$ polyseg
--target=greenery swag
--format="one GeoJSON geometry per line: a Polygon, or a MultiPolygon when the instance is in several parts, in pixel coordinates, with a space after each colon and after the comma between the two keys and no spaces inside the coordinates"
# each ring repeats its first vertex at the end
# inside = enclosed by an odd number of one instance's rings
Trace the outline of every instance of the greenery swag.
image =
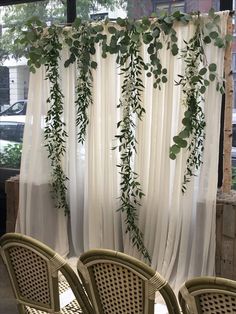
{"type": "Polygon", "coordinates": [[[132,160],[137,148],[137,141],[135,135],[136,123],[145,115],[145,110],[142,105],[141,94],[144,88],[141,76],[144,71],[148,77],[153,76],[154,80],[153,87],[161,89],[161,85],[167,82],[168,78],[167,69],[161,65],[160,49],[169,49],[173,55],[183,59],[185,66],[185,72],[179,74],[179,80],[174,83],[182,86],[185,110],[182,129],[173,139],[174,144],[170,148],[170,158],[175,159],[180,151],[185,148],[189,149],[189,153],[181,191],[185,192],[187,184],[196,173],[202,162],[202,154],[204,149],[205,125],[205,117],[201,106],[206,88],[212,81],[217,80],[216,89],[224,94],[222,81],[217,74],[217,64],[208,64],[204,51],[206,45],[212,42],[219,48],[223,48],[233,37],[228,34],[223,38],[220,31],[219,24],[220,16],[215,14],[214,10],[210,10],[207,18],[201,17],[199,13],[186,14],[179,12],[175,12],[171,15],[164,14],[159,17],[154,16],[150,19],[145,17],[141,20],[117,19],[116,23],[108,21],[102,22],[87,22],[77,18],[70,28],[53,25],[49,27],[35,18],[28,21],[18,40],[18,44],[28,59],[29,69],[33,72],[43,64],[46,66],[46,78],[51,83],[50,94],[48,101],[50,108],[46,117],[45,142],[52,168],[52,187],[59,207],[69,211],[66,195],[66,184],[67,178],[63,171],[62,163],[67,135],[62,117],[64,97],[60,88],[59,62],[61,49],[67,44],[70,54],[69,58],[65,63],[65,68],[75,62],[77,67],[77,82],[76,93],[77,97],[75,104],[77,109],[78,141],[83,143],[86,136],[86,128],[89,122],[88,109],[93,102],[92,97],[92,69],[97,69],[97,63],[91,58],[96,52],[96,44],[102,45],[102,57],[106,58],[107,54],[116,54],[116,61],[124,78],[122,86],[122,93],[118,107],[122,113],[122,118],[117,124],[118,132],[116,136],[117,144],[113,149],[118,149],[120,153],[120,162],[117,166],[121,176],[121,183],[120,210],[126,214],[126,232],[130,233],[132,242],[150,263],[151,258],[143,242],[143,235],[138,226],[138,210],[144,195],[138,175],[133,169],[132,160]],[[184,49],[179,49],[177,34],[174,27],[175,23],[187,24],[191,21],[195,24],[195,35],[185,45],[184,49]],[[149,61],[145,62],[139,52],[141,44],[146,45],[149,56],[149,61]],[[109,36],[103,31],[108,28],[109,36]]]}

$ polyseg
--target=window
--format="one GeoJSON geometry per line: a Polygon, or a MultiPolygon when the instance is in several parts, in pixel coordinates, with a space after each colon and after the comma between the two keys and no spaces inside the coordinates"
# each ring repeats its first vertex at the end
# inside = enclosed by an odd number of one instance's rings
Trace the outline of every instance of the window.
{"type": "Polygon", "coordinates": [[[21,143],[23,139],[23,134],[24,124],[20,122],[10,121],[0,121],[0,150],[1,150],[5,147],[1,147],[4,145],[1,145],[1,141],[7,141],[12,142],[21,143]]]}
{"type": "Polygon", "coordinates": [[[158,15],[164,12],[172,13],[176,11],[184,12],[185,10],[185,2],[183,1],[177,1],[173,2],[167,1],[160,1],[160,3],[156,5],[156,11],[158,15]]]}

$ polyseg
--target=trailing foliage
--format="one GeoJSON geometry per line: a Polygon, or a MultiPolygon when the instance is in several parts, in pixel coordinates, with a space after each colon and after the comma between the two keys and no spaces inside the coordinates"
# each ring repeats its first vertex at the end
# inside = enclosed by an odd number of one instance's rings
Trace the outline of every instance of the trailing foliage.
{"type": "Polygon", "coordinates": [[[4,148],[2,152],[0,152],[0,167],[14,168],[18,169],[20,168],[21,158],[22,148],[22,144],[20,143],[15,143],[13,144],[7,144],[4,148]]]}
{"type": "Polygon", "coordinates": [[[69,47],[70,55],[69,59],[65,63],[66,68],[72,63],[76,62],[77,68],[77,76],[76,97],[77,97],[75,102],[77,110],[76,119],[76,124],[79,129],[78,138],[78,142],[81,142],[83,144],[86,134],[86,127],[89,122],[88,114],[88,110],[89,106],[93,104],[92,95],[92,69],[96,69],[97,63],[92,60],[92,55],[96,54],[95,43],[102,39],[106,38],[106,36],[99,33],[104,29],[102,25],[93,25],[87,22],[83,22],[78,17],[72,26],[72,32],[68,31],[63,32],[66,36],[65,41],[69,47]],[[99,36],[95,36],[99,34],[99,36]]]}
{"type": "MultiPolygon", "coordinates": [[[[118,54],[117,61],[121,66],[121,73],[124,77],[123,83],[121,88],[122,92],[121,98],[118,106],[121,110],[121,120],[117,123],[117,127],[120,132],[116,137],[118,141],[118,145],[117,147],[120,153],[120,158],[121,162],[117,165],[120,170],[121,177],[121,181],[120,185],[121,189],[121,194],[120,198],[121,204],[120,208],[118,209],[125,213],[126,231],[130,233],[133,245],[141,252],[145,259],[151,262],[151,258],[143,242],[143,235],[138,226],[138,222],[137,207],[141,205],[140,201],[144,194],[142,191],[140,183],[138,180],[138,174],[134,171],[132,166],[135,154],[137,141],[135,137],[136,119],[141,119],[146,110],[142,107],[141,94],[144,88],[141,77],[142,72],[142,68],[144,64],[143,60],[139,53],[140,40],[135,27],[132,27],[123,33],[123,41],[126,37],[125,51],[118,54]]],[[[115,51],[117,48],[117,38],[113,35],[110,40],[113,41],[112,47],[115,51]]],[[[117,32],[116,28],[111,27],[107,29],[113,34],[117,32]]],[[[103,49],[107,52],[109,48],[108,46],[103,49]]]]}
{"type": "MultiPolygon", "coordinates": [[[[205,54],[203,42],[208,45],[212,40],[215,45],[221,48],[225,46],[225,43],[216,30],[218,30],[219,15],[215,15],[213,11],[210,11],[209,16],[210,21],[209,21],[203,26],[200,17],[195,17],[196,30],[194,36],[187,42],[185,42],[186,46],[181,51],[180,55],[185,64],[185,71],[184,75],[178,75],[180,79],[176,81],[176,85],[181,85],[183,96],[183,104],[186,109],[184,113],[184,117],[182,121],[183,127],[179,134],[173,137],[174,144],[170,148],[170,158],[174,160],[181,149],[186,148],[189,150],[189,154],[187,158],[186,168],[182,185],[182,192],[184,193],[187,188],[187,183],[191,182],[191,177],[196,175],[202,163],[202,157],[204,149],[205,129],[205,116],[202,108],[202,104],[204,101],[204,94],[209,84],[217,79],[216,90],[224,94],[223,82],[217,77],[217,65],[214,63],[208,64],[205,54]]],[[[229,35],[226,40],[230,40],[229,35]]]]}
{"type": "Polygon", "coordinates": [[[29,62],[30,70],[34,72],[36,67],[45,64],[47,72],[46,78],[51,82],[50,96],[48,101],[51,105],[46,118],[45,141],[52,167],[52,180],[59,206],[68,210],[66,199],[66,177],[62,169],[62,158],[65,152],[65,142],[67,135],[62,117],[63,111],[63,95],[60,88],[59,67],[58,63],[63,42],[68,46],[70,55],[64,66],[76,63],[77,73],[76,99],[75,103],[77,112],[78,141],[84,143],[89,118],[88,111],[93,102],[92,95],[92,71],[97,68],[97,63],[93,60],[93,56],[96,52],[96,45],[100,45],[102,49],[102,57],[106,58],[108,54],[116,54],[116,61],[120,69],[120,73],[123,77],[122,92],[118,107],[121,113],[121,118],[117,125],[118,132],[116,136],[117,144],[114,148],[118,150],[120,155],[120,162],[117,166],[121,176],[120,188],[121,192],[119,210],[126,214],[126,231],[130,233],[132,242],[150,263],[151,258],[143,242],[143,235],[138,226],[138,211],[144,194],[139,180],[139,176],[134,170],[134,158],[138,145],[135,133],[136,125],[146,112],[142,105],[143,80],[142,73],[146,73],[147,77],[153,77],[153,88],[159,88],[168,81],[168,74],[167,69],[162,63],[160,56],[161,49],[168,49],[173,56],[183,59],[185,66],[183,73],[179,73],[179,79],[175,84],[181,86],[185,111],[181,130],[173,139],[174,144],[170,148],[170,158],[175,160],[181,149],[188,149],[189,152],[181,191],[185,192],[188,183],[193,175],[196,175],[202,161],[205,133],[205,117],[201,105],[204,100],[204,95],[210,83],[217,80],[216,87],[217,91],[224,92],[222,84],[217,74],[217,67],[216,63],[208,64],[204,51],[206,45],[212,42],[219,48],[223,48],[227,42],[232,39],[231,35],[221,36],[219,25],[220,17],[211,10],[208,18],[203,18],[198,14],[186,14],[179,12],[150,19],[146,17],[138,21],[118,18],[115,24],[109,21],[97,23],[84,22],[77,18],[70,29],[53,25],[44,30],[44,25],[36,19],[32,19],[27,24],[27,30],[23,30],[17,42],[26,52],[29,62]],[[196,30],[194,35],[185,45],[183,49],[179,49],[179,41],[174,27],[175,23],[187,24],[192,20],[196,30]],[[140,47],[144,44],[150,60],[145,61],[141,56],[140,47]],[[104,33],[104,28],[108,28],[109,36],[104,33]]]}
{"type": "Polygon", "coordinates": [[[62,162],[66,148],[65,144],[66,144],[67,133],[65,129],[65,123],[62,119],[64,96],[61,90],[60,81],[59,66],[60,54],[62,47],[60,40],[62,33],[62,28],[54,25],[47,29],[45,27],[46,25],[35,18],[33,18],[27,22],[28,31],[23,31],[21,36],[18,41],[26,50],[26,57],[28,57],[28,64],[30,69],[33,73],[44,63],[46,70],[46,75],[45,79],[49,80],[50,84],[50,92],[47,101],[49,108],[45,121],[46,125],[44,131],[45,144],[51,164],[52,172],[52,192],[58,208],[64,209],[65,214],[69,213],[69,209],[66,196],[67,192],[66,182],[68,179],[65,174],[63,169],[62,162]],[[27,48],[30,44],[30,49],[27,48]]]}
{"type": "Polygon", "coordinates": [[[45,64],[46,70],[46,79],[48,79],[50,83],[50,95],[47,100],[50,106],[45,119],[46,125],[44,132],[45,136],[45,145],[48,151],[48,156],[51,160],[52,174],[52,186],[54,194],[56,198],[58,208],[63,208],[66,215],[69,211],[66,194],[67,187],[66,186],[66,182],[68,179],[65,174],[63,169],[62,162],[63,156],[66,150],[66,146],[65,146],[67,134],[65,127],[65,123],[62,118],[64,97],[61,90],[60,83],[59,65],[58,64],[60,57],[60,52],[62,48],[59,37],[59,34],[56,28],[51,27],[48,31],[49,34],[47,43],[49,47],[47,50],[47,56],[45,64]]]}

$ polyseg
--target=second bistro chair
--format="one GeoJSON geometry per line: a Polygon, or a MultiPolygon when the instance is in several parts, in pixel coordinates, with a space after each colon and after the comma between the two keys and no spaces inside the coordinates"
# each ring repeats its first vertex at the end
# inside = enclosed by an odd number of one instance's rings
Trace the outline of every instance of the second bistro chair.
{"type": "Polygon", "coordinates": [[[179,299],[182,310],[184,314],[200,314],[204,313],[215,314],[231,314],[236,313],[236,282],[228,279],[217,277],[203,276],[205,277],[198,277],[188,280],[184,283],[180,289],[179,294],[179,299]]]}
{"type": "Polygon", "coordinates": [[[78,277],[72,269],[64,259],[54,251],[47,246],[36,240],[30,237],[15,233],[7,233],[0,240],[0,244],[1,254],[9,275],[12,286],[17,303],[19,314],[39,314],[48,313],[67,314],[78,313],[95,314],[92,306],[78,277]]]}
{"type": "Polygon", "coordinates": [[[173,314],[180,314],[178,303],[174,293],[168,283],[162,276],[147,265],[137,259],[123,253],[110,250],[100,249],[95,249],[84,253],[80,257],[77,266],[78,272],[92,300],[97,313],[102,314],[154,314],[154,303],[156,291],[159,291],[165,302],[168,309],[168,313],[173,314]]]}

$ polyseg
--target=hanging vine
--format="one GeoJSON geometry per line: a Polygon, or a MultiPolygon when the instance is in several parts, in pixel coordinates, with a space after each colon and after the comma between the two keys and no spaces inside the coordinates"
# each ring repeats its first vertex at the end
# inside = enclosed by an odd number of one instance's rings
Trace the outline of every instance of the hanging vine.
{"type": "Polygon", "coordinates": [[[188,156],[183,180],[182,191],[186,191],[187,185],[192,176],[196,175],[202,163],[202,156],[204,148],[205,128],[205,117],[202,108],[205,93],[209,84],[217,79],[216,88],[218,92],[224,93],[222,81],[217,74],[217,67],[215,63],[208,64],[204,50],[206,45],[212,42],[219,48],[225,47],[226,43],[232,39],[231,35],[222,36],[218,25],[221,17],[210,10],[208,19],[204,19],[198,13],[186,14],[179,12],[150,19],[146,17],[138,21],[118,18],[116,22],[92,23],[76,19],[71,28],[64,29],[58,26],[52,25],[45,30],[45,25],[34,18],[26,23],[27,30],[22,30],[22,34],[16,43],[22,46],[32,72],[43,64],[46,68],[46,78],[50,83],[50,95],[47,101],[51,105],[46,118],[45,141],[52,168],[52,187],[59,207],[64,207],[66,214],[69,210],[66,198],[67,189],[66,184],[67,178],[63,171],[62,162],[65,151],[65,143],[67,135],[64,122],[62,118],[64,97],[60,87],[59,61],[63,43],[67,44],[70,54],[69,58],[65,63],[65,67],[75,63],[77,68],[76,101],[76,123],[78,127],[78,142],[84,143],[86,136],[86,129],[89,122],[88,109],[93,104],[92,91],[93,77],[91,72],[97,68],[97,63],[93,60],[93,56],[96,52],[96,45],[102,45],[102,57],[106,58],[108,54],[116,54],[116,60],[123,78],[122,93],[118,106],[121,113],[121,120],[117,123],[116,148],[120,155],[120,162],[117,166],[121,177],[120,187],[121,191],[119,210],[125,213],[126,230],[130,235],[132,243],[150,263],[151,258],[143,242],[143,235],[138,226],[138,211],[144,194],[139,180],[139,176],[134,170],[134,158],[137,150],[136,125],[146,112],[142,105],[142,93],[144,88],[141,74],[145,72],[148,77],[153,77],[153,87],[161,89],[162,85],[168,81],[167,67],[161,63],[160,53],[161,49],[169,49],[172,55],[182,59],[185,65],[184,73],[179,73],[176,84],[181,86],[185,111],[181,130],[173,139],[174,144],[170,148],[169,158],[176,159],[182,148],[188,150],[188,156]],[[187,24],[192,20],[196,30],[194,36],[187,41],[183,49],[178,48],[178,38],[174,27],[175,23],[187,24]],[[145,44],[150,60],[144,61],[140,54],[140,47],[145,44]],[[106,27],[111,35],[107,36],[104,31],[106,27]]]}
{"type": "MultiPolygon", "coordinates": [[[[203,162],[202,159],[204,149],[205,127],[206,126],[204,113],[202,109],[202,104],[204,101],[204,95],[210,83],[217,79],[216,90],[224,94],[223,79],[219,78],[216,71],[218,66],[214,63],[208,64],[204,49],[204,43],[208,44],[213,40],[215,45],[221,48],[225,46],[225,43],[216,30],[218,30],[219,15],[215,15],[214,11],[210,11],[209,15],[210,21],[204,26],[199,15],[195,17],[196,30],[194,35],[182,50],[180,55],[185,64],[185,73],[182,75],[177,75],[180,77],[179,81],[176,81],[176,85],[181,85],[181,89],[184,96],[183,99],[183,104],[186,109],[184,113],[184,117],[182,121],[183,127],[179,134],[173,137],[174,144],[170,147],[170,151],[169,155],[172,160],[176,159],[177,155],[182,149],[187,147],[189,154],[186,163],[186,168],[182,184],[182,192],[184,193],[187,188],[187,183],[191,182],[191,177],[197,175],[197,172],[203,162]],[[204,32],[204,27],[209,30],[210,28],[209,36],[207,31],[204,32]]],[[[225,40],[231,40],[228,35],[225,40]]]]}
{"type": "MultiPolygon", "coordinates": [[[[140,37],[135,26],[124,32],[122,38],[117,34],[117,30],[113,27],[108,28],[109,32],[114,35],[111,38],[111,46],[114,52],[118,52],[117,59],[117,63],[122,67],[120,72],[124,78],[121,88],[122,92],[120,101],[117,107],[121,109],[121,120],[116,124],[120,135],[116,135],[118,142],[117,147],[120,153],[120,162],[117,166],[119,169],[121,177],[121,184],[120,182],[121,193],[120,200],[121,204],[119,210],[125,214],[126,232],[129,232],[132,243],[141,252],[145,259],[151,262],[151,258],[143,242],[143,235],[138,226],[138,216],[137,211],[141,200],[144,195],[142,191],[141,185],[138,179],[138,174],[133,170],[134,158],[137,142],[135,135],[136,122],[137,118],[141,120],[145,110],[142,105],[141,94],[144,88],[141,77],[142,70],[144,63],[142,58],[139,54],[140,41],[140,37]]],[[[110,48],[104,47],[105,52],[110,48]]]]}
{"type": "Polygon", "coordinates": [[[60,52],[62,49],[62,45],[60,39],[62,32],[62,28],[54,25],[45,30],[46,25],[35,18],[33,18],[27,22],[27,31],[22,31],[22,35],[18,40],[21,45],[26,49],[26,55],[30,71],[34,72],[44,63],[46,70],[46,78],[50,83],[50,91],[47,100],[49,107],[45,120],[46,125],[44,131],[45,146],[48,152],[48,156],[50,160],[52,174],[51,176],[52,194],[58,208],[64,209],[65,214],[69,214],[69,208],[67,200],[67,188],[66,183],[68,179],[64,172],[62,163],[66,148],[66,142],[67,134],[62,116],[64,109],[64,96],[61,89],[59,68],[60,52]]]}
{"type": "Polygon", "coordinates": [[[104,30],[102,25],[91,25],[91,23],[85,22],[78,18],[72,25],[72,31],[65,31],[64,33],[66,37],[65,41],[69,47],[70,55],[69,59],[65,63],[65,67],[67,67],[75,62],[77,66],[77,74],[76,97],[75,103],[77,111],[76,114],[76,124],[79,130],[78,133],[78,142],[83,144],[85,140],[86,134],[86,128],[89,122],[88,114],[88,110],[89,106],[93,104],[92,93],[92,83],[93,79],[92,74],[92,69],[97,69],[97,63],[92,59],[92,55],[96,54],[95,43],[102,39],[106,37],[106,36],[99,33],[104,30]],[[100,35],[100,37],[95,35],[100,35]]]}
{"type": "Polygon", "coordinates": [[[58,32],[56,28],[50,28],[48,45],[52,48],[47,51],[47,61],[45,62],[46,72],[46,79],[48,79],[50,83],[50,95],[46,102],[50,104],[50,108],[45,119],[46,124],[44,132],[45,142],[45,146],[48,151],[48,157],[50,158],[52,171],[52,185],[54,196],[56,199],[58,208],[63,208],[66,215],[69,211],[67,200],[67,191],[66,182],[68,179],[65,174],[62,165],[62,159],[66,150],[65,142],[66,142],[67,133],[65,129],[65,123],[62,119],[64,97],[61,90],[60,83],[59,65],[58,64],[60,57],[60,52],[62,48],[59,38],[58,32]]]}

